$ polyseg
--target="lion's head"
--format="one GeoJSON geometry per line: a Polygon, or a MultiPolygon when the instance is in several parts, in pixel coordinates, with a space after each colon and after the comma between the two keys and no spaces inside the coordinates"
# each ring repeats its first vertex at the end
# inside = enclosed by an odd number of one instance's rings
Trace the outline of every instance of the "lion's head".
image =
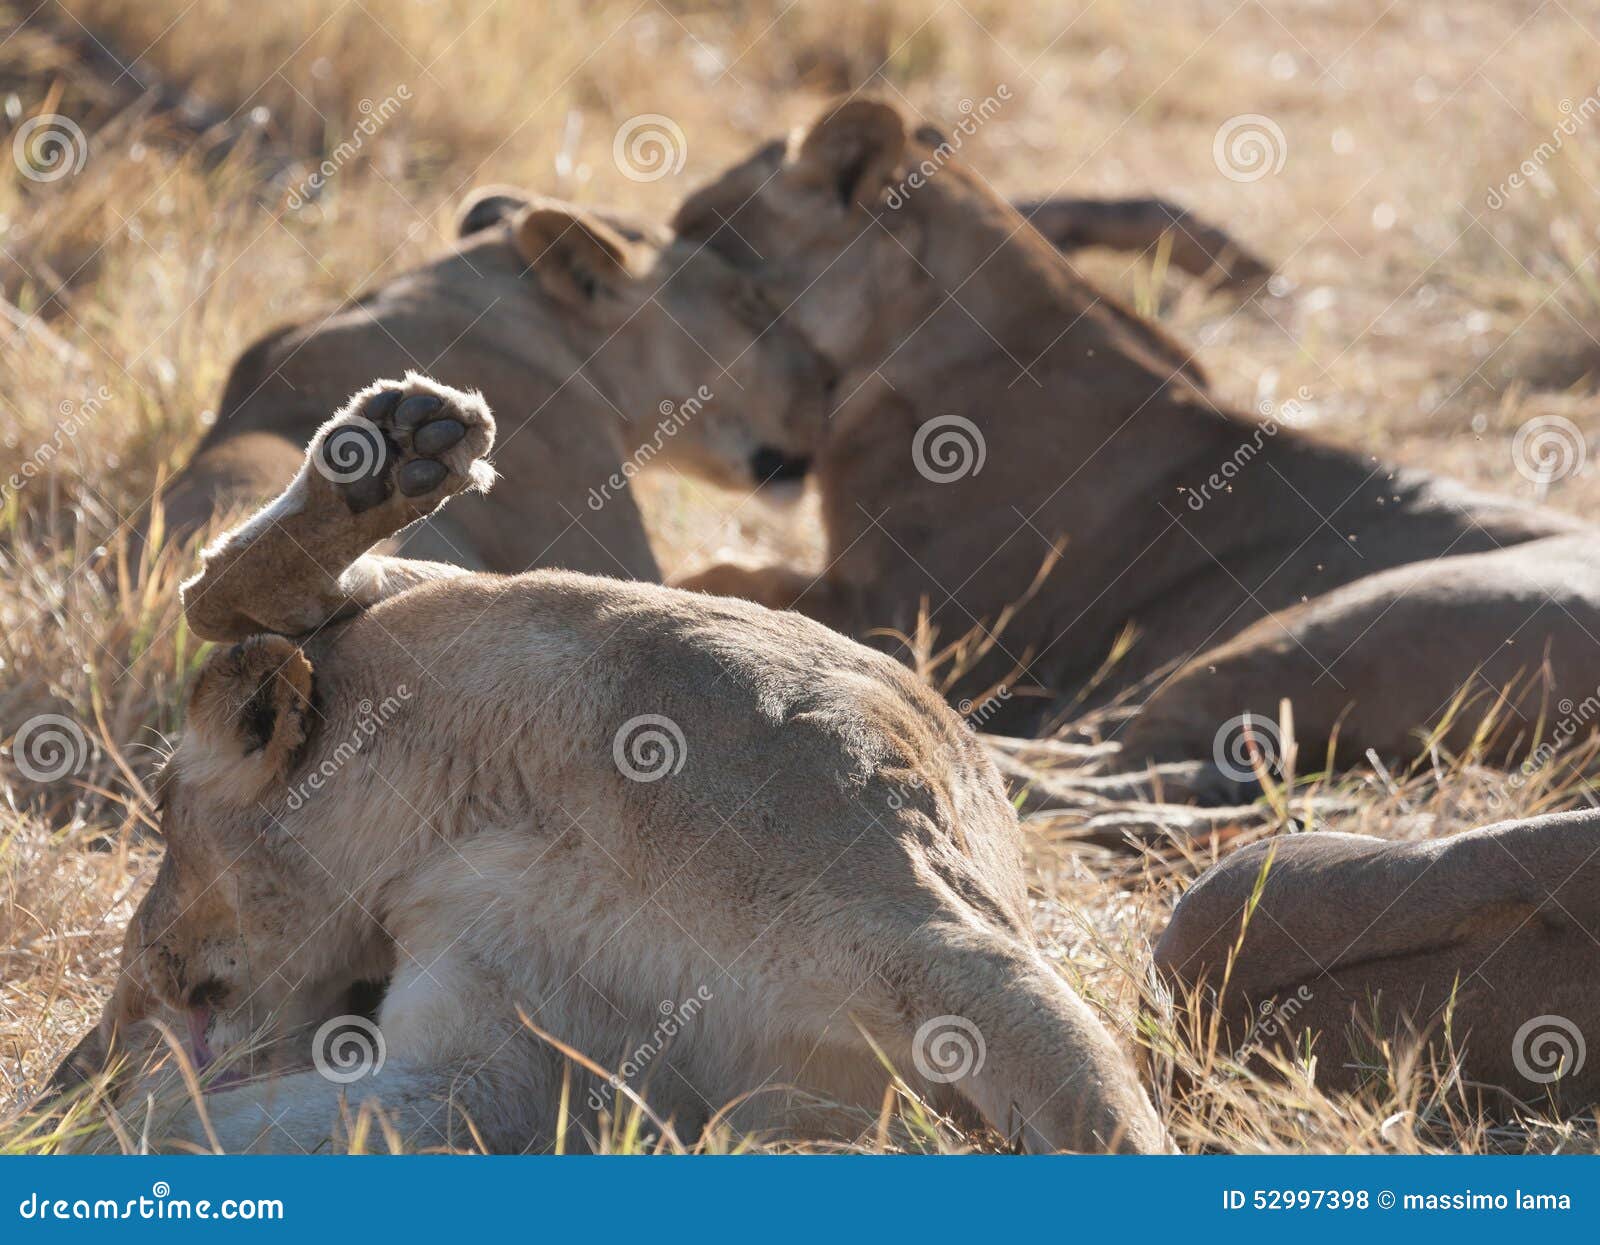
{"type": "MultiPolygon", "coordinates": [[[[941,254],[930,243],[931,218],[949,205],[932,203],[933,196],[967,198],[968,172],[952,166],[912,194],[899,189],[913,167],[932,152],[890,104],[857,98],[839,105],[800,136],[768,144],[684,201],[672,225],[680,238],[706,245],[740,267],[759,272],[771,298],[785,306],[805,334],[831,359],[852,362],[887,354],[939,286],[941,254]]],[[[950,285],[970,274],[977,258],[950,285]]]]}
{"type": "Polygon", "coordinates": [[[104,1045],[143,1020],[164,1019],[187,1038],[194,1063],[202,1069],[225,1050],[246,1042],[264,1049],[354,1008],[363,984],[388,972],[387,942],[376,922],[335,883],[314,845],[271,813],[318,719],[310,664],[298,647],[280,637],[260,636],[210,655],[190,695],[185,737],[159,778],[160,821],[167,851],[127,930],[117,988],[100,1030],[104,1045]]]}
{"type": "Polygon", "coordinates": [[[1162,376],[1178,370],[1199,377],[1185,348],[1075,272],[1025,218],[964,162],[960,148],[977,122],[969,117],[948,136],[932,126],[912,123],[892,104],[864,97],[842,101],[802,134],[766,145],[685,200],[672,223],[679,238],[706,246],[759,278],[768,295],[841,373],[921,367],[930,357],[941,361],[1008,349],[1049,323],[1044,341],[1056,346],[1062,311],[1070,325],[1074,357],[1103,363],[1136,355],[1157,361],[1162,376]]]}
{"type": "Polygon", "coordinates": [[[591,384],[623,419],[629,451],[650,445],[650,456],[728,487],[745,488],[803,474],[806,456],[825,428],[833,371],[751,277],[711,249],[632,225],[620,218],[541,198],[519,199],[514,192],[492,190],[466,207],[462,227],[505,228],[532,281],[559,312],[559,328],[583,362],[579,384],[591,384]]]}

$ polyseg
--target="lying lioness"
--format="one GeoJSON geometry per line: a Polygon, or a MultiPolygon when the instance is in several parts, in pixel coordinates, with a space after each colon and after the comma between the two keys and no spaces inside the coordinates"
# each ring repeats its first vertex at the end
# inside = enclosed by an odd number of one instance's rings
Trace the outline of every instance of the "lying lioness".
{"type": "Polygon", "coordinates": [[[1202,876],[1183,897],[1155,951],[1156,968],[1174,987],[1180,1005],[1198,1004],[1197,1022],[1209,1033],[1219,998],[1227,1051],[1246,1055],[1265,1046],[1283,1053],[1309,1050],[1316,1058],[1320,1085],[1350,1089],[1386,1070],[1383,1040],[1403,1059],[1407,1050],[1430,1046],[1442,1065],[1457,1056],[1469,1090],[1496,1089],[1516,1100],[1576,1109],[1600,1099],[1600,1061],[1588,1058],[1588,1044],[1600,1041],[1600,817],[1587,811],[1509,822],[1439,840],[1403,843],[1321,831],[1280,837],[1240,850],[1202,876]]]}
{"type": "MultiPolygon", "coordinates": [[[[1219,729],[1245,713],[1269,723],[1289,697],[1303,750],[1317,761],[1336,731],[1345,761],[1366,751],[1414,756],[1413,731],[1442,717],[1463,683],[1492,698],[1526,675],[1516,709],[1531,714],[1552,690],[1600,686],[1600,542],[1588,524],[1314,442],[1295,430],[1219,407],[1193,373],[1186,352],[1083,280],[957,159],[944,159],[887,104],[857,99],[834,109],[795,142],[769,145],[685,202],[674,227],[758,271],[774,299],[841,373],[842,404],[814,463],[828,540],[824,572],[717,565],[685,581],[688,586],[795,608],[860,638],[887,629],[909,634],[924,606],[945,641],[982,626],[996,644],[953,693],[965,699],[1016,676],[1068,698],[1095,684],[1101,701],[1170,672],[1120,738],[1133,761],[1212,758],[1219,729]],[[933,164],[938,172],[907,190],[906,169],[933,164]],[[1132,627],[1134,645],[1108,673],[1104,667],[1132,627]],[[1061,563],[1036,582],[1056,549],[1061,563]]],[[[1460,714],[1446,744],[1465,746],[1482,714],[1460,714]]],[[[1250,765],[1230,752],[1228,768],[1249,778],[1250,765]]]]}
{"type": "MultiPolygon", "coordinates": [[[[460,245],[431,263],[385,282],[345,308],[269,335],[240,356],[226,384],[217,420],[163,498],[168,530],[181,538],[232,506],[258,504],[278,494],[299,468],[306,444],[328,411],[372,375],[418,369],[452,383],[477,385],[509,424],[499,457],[515,477],[539,484],[516,495],[465,499],[448,515],[409,532],[407,555],[508,572],[551,566],[657,581],[661,577],[628,482],[640,466],[676,468],[725,487],[747,489],[803,476],[808,463],[799,449],[821,438],[831,373],[745,275],[699,244],[676,244],[664,230],[502,187],[471,195],[459,216],[460,245]]],[[[1164,200],[1062,199],[1032,204],[1043,231],[1063,249],[1155,247],[1164,232],[1174,239],[1173,260],[1198,275],[1235,285],[1257,285],[1271,269],[1223,232],[1164,200]]]]}
{"type": "MultiPolygon", "coordinates": [[[[547,570],[509,578],[366,552],[458,493],[486,490],[494,423],[483,400],[416,376],[367,387],[319,431],[294,482],[275,502],[213,544],[183,596],[194,633],[223,642],[196,677],[185,732],[160,782],[167,856],[128,929],[119,983],[100,1030],[101,1044],[158,1009],[185,1015],[197,1063],[216,1059],[276,1017],[303,1024],[339,1006],[351,984],[393,972],[377,1017],[387,1058],[376,1076],[350,1085],[312,1071],[245,1084],[204,1099],[210,1125],[224,1148],[314,1149],[340,1129],[340,1102],[381,1101],[411,1145],[471,1144],[457,1111],[491,1150],[553,1146],[564,1100],[576,1146],[615,1087],[565,1059],[566,1047],[611,1070],[648,1047],[631,1087],[684,1136],[725,1106],[743,1126],[786,1128],[817,1101],[875,1116],[892,1066],[936,1101],[950,1091],[999,1131],[1037,1149],[1159,1151],[1165,1132],[1108,1032],[1038,953],[1030,931],[1017,821],[986,752],[952,712],[903,667],[800,617],[652,586],[547,570]],[[346,481],[335,448],[342,436],[377,429],[384,452],[374,472],[346,481]],[[674,999],[704,1002],[668,1043],[652,1040],[674,999]]],[[[205,1139],[201,1121],[184,1119],[178,1137],[205,1139]]]]}
{"type": "Polygon", "coordinates": [[[514,571],[550,566],[659,581],[659,569],[627,481],[639,464],[668,464],[725,486],[751,488],[771,477],[797,474],[796,447],[814,441],[823,427],[830,372],[745,276],[702,247],[674,244],[663,234],[555,201],[490,189],[474,196],[462,210],[460,245],[421,268],[394,277],[338,311],[269,335],[241,356],[228,379],[216,422],[163,498],[168,529],[184,536],[232,504],[257,505],[279,494],[299,469],[307,443],[327,414],[372,376],[416,370],[483,391],[505,422],[500,461],[526,487],[463,503],[410,533],[407,554],[483,569],[514,571]]]}

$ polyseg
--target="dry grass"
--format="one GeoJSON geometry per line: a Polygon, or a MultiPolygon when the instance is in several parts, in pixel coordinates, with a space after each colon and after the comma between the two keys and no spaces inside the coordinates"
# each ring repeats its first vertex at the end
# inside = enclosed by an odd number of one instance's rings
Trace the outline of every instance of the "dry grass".
{"type": "MultiPolygon", "coordinates": [[[[82,725],[93,750],[70,785],[32,786],[0,759],[0,1073],[13,1103],[26,1099],[100,1008],[123,922],[159,856],[142,778],[172,732],[196,653],[174,606],[181,561],[168,553],[133,588],[121,526],[194,443],[234,355],[266,326],[340,300],[442,244],[450,207],[471,185],[501,180],[662,217],[685,189],[758,140],[810,115],[823,95],[872,84],[939,122],[1006,82],[1015,99],[977,135],[970,160],[1008,194],[1161,192],[1202,212],[1283,263],[1287,295],[1242,306],[1154,276],[1146,260],[1095,259],[1094,273],[1197,342],[1224,392],[1248,405],[1304,389],[1326,435],[1508,491],[1527,491],[1508,452],[1511,431],[1534,414],[1562,414],[1586,426],[1596,415],[1600,115],[1587,122],[1496,212],[1484,200],[1600,83],[1600,12],[1594,5],[1470,0],[1456,5],[1171,3],[1112,0],[1067,8],[986,0],[567,2],[533,8],[500,0],[385,5],[373,0],[309,0],[241,12],[232,0],[50,0],[19,30],[35,1],[0,0],[0,131],[46,111],[72,116],[88,137],[82,171],[45,184],[0,171],[0,391],[6,395],[0,482],[29,462],[37,476],[0,494],[0,742],[36,713],[57,712],[82,725]],[[687,137],[682,173],[644,184],[621,176],[610,153],[618,124],[637,113],[669,114],[687,137]],[[1217,126],[1239,113],[1269,114],[1287,136],[1283,170],[1250,184],[1221,177],[1211,155],[1217,126]],[[308,208],[289,210],[284,196],[380,102],[404,85],[411,98],[308,208]],[[209,134],[139,97],[137,84],[155,74],[205,104],[209,134]],[[86,65],[70,41],[93,47],[91,30],[127,68],[86,65]]],[[[1454,1150],[1594,1148],[1594,1127],[1537,1121],[1491,1131],[1399,1053],[1373,1093],[1358,1101],[1325,1098],[1308,1067],[1271,1081],[1218,1055],[1204,1036],[1168,1026],[1142,1038],[1202,1089],[1165,1109],[1185,1149],[1454,1150]]],[[[1035,845],[1039,930],[1065,971],[1131,1035],[1151,941],[1200,858],[1130,860],[1042,834],[1035,845]]],[[[1350,778],[1339,826],[1402,838],[1446,834],[1486,819],[1495,776],[1456,761],[1397,780],[1350,778]]],[[[716,541],[787,546],[793,533],[729,498],[666,476],[643,491],[666,564],[716,541]]],[[[1588,469],[1556,485],[1549,502],[1576,511],[1600,496],[1600,473],[1588,469]]],[[[1559,785],[1521,788],[1503,815],[1558,806],[1575,798],[1559,785]]],[[[967,1144],[913,1113],[912,1131],[934,1148],[967,1144]]],[[[0,1149],[52,1148],[17,1125],[0,1130],[0,1149]]]]}

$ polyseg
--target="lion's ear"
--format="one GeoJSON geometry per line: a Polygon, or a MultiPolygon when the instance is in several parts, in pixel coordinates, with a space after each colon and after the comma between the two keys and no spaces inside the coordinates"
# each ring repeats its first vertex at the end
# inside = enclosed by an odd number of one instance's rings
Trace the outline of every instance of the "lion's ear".
{"type": "Polygon", "coordinates": [[[222,798],[240,803],[259,798],[270,785],[286,778],[311,729],[313,670],[308,660],[292,640],[265,634],[212,653],[202,667],[189,700],[185,732],[178,756],[184,778],[222,798]]]}
{"type": "Polygon", "coordinates": [[[794,169],[803,180],[831,189],[846,207],[859,203],[870,208],[890,181],[903,156],[907,141],[905,122],[898,110],[883,101],[855,98],[840,105],[812,127],[802,141],[794,169]]]}
{"type": "Polygon", "coordinates": [[[529,203],[529,195],[510,187],[504,186],[487,186],[472,191],[463,202],[457,214],[457,238],[464,238],[498,224],[510,218],[529,203]]]}
{"type": "Polygon", "coordinates": [[[572,304],[587,304],[631,281],[636,259],[634,245],[604,222],[574,206],[543,200],[530,203],[513,221],[513,235],[517,249],[545,289],[554,296],[572,304]]]}

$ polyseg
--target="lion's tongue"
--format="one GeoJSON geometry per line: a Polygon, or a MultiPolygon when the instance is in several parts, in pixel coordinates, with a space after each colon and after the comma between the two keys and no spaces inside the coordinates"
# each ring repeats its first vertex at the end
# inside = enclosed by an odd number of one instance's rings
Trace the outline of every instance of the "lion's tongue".
{"type": "Polygon", "coordinates": [[[212,1016],[212,1008],[203,1004],[189,1008],[187,1015],[188,1029],[196,1071],[202,1071],[214,1061],[215,1056],[207,1040],[207,1032],[212,1016]]]}

